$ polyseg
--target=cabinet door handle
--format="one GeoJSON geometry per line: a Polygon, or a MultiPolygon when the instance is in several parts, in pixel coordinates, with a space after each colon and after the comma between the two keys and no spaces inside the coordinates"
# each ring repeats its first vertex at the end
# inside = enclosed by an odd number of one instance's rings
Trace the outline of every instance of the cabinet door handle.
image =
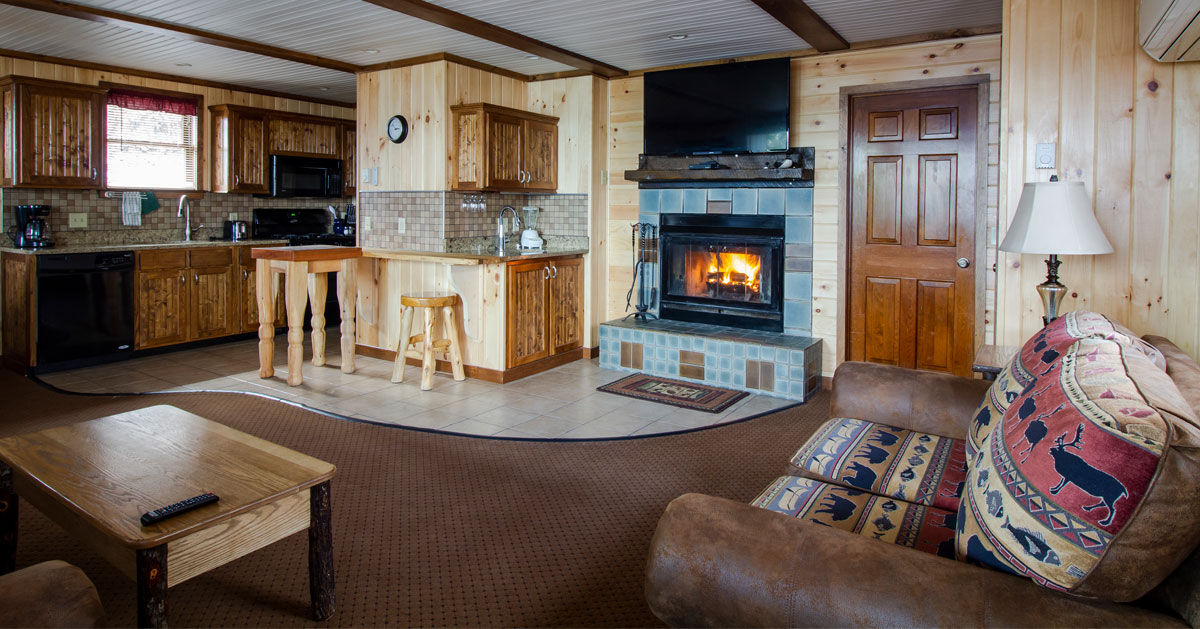
{"type": "Polygon", "coordinates": [[[243,277],[243,281],[248,280],[248,270],[243,269],[242,275],[243,277]]]}
{"type": "Polygon", "coordinates": [[[551,265],[551,269],[552,273],[551,278],[557,278],[557,269],[556,265],[551,265]]]}
{"type": "Polygon", "coordinates": [[[199,279],[198,274],[194,274],[194,283],[198,285],[199,281],[199,279]]]}
{"type": "Polygon", "coordinates": [[[550,271],[549,267],[543,267],[544,275],[543,279],[546,280],[550,279],[550,271]]]}
{"type": "Polygon", "coordinates": [[[181,284],[185,284],[186,282],[186,276],[181,274],[180,279],[181,284]]]}
{"type": "Polygon", "coordinates": [[[98,169],[93,167],[91,170],[92,172],[92,180],[96,180],[98,177],[98,169]]]}
{"type": "Polygon", "coordinates": [[[233,184],[235,187],[239,185],[240,185],[240,175],[235,174],[233,178],[233,184]]]}

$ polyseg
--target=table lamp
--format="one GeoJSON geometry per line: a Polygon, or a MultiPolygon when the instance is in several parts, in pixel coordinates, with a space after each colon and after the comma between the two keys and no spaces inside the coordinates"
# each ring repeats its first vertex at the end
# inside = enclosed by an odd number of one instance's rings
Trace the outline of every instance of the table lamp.
{"type": "Polygon", "coordinates": [[[1053,175],[1050,181],[1025,183],[1017,209],[1004,239],[998,248],[1002,251],[1030,254],[1047,254],[1047,281],[1037,286],[1045,312],[1043,319],[1046,326],[1058,316],[1058,308],[1066,292],[1066,287],[1058,281],[1059,255],[1088,255],[1113,253],[1113,248],[1105,236],[1093,213],[1092,205],[1082,182],[1078,181],[1061,182],[1053,175]]]}

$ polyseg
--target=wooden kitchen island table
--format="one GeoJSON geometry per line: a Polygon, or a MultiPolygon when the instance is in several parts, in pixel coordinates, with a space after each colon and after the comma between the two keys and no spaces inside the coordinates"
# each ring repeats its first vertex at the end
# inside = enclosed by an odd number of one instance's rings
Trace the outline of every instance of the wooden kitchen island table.
{"type": "Polygon", "coordinates": [[[274,374],[274,273],[281,273],[285,275],[284,290],[288,330],[288,385],[295,386],[302,384],[303,342],[303,317],[306,303],[312,302],[312,322],[313,365],[325,365],[325,319],[323,306],[327,295],[327,273],[337,273],[341,323],[341,369],[345,374],[354,372],[356,303],[357,297],[357,259],[362,256],[361,248],[329,245],[306,245],[251,249],[251,257],[256,260],[257,301],[259,314],[259,340],[260,378],[271,378],[274,374]]]}
{"type": "Polygon", "coordinates": [[[296,533],[308,529],[310,593],[314,619],[324,620],[334,612],[330,481],[336,471],[334,465],[169,406],[156,406],[0,440],[0,574],[14,569],[19,496],[137,582],[138,626],[166,626],[166,589],[296,533]],[[216,493],[220,500],[147,526],[140,525],[141,514],[206,492],[216,493]]]}

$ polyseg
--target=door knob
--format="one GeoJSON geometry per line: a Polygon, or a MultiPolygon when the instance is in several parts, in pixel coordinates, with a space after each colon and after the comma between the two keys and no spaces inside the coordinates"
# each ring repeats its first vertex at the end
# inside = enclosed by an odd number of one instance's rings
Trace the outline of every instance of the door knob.
{"type": "Polygon", "coordinates": [[[965,257],[961,257],[957,259],[956,263],[959,268],[965,269],[969,267],[971,263],[969,259],[965,257]]]}

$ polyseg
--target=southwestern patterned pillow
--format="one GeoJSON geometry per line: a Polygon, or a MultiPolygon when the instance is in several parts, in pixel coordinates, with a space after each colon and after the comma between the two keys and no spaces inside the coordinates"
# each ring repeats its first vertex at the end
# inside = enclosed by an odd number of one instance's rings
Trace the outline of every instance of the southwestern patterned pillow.
{"type": "Polygon", "coordinates": [[[1156,349],[1142,341],[1127,329],[1098,314],[1084,311],[1074,311],[1061,316],[1028,340],[1006,368],[1001,372],[976,411],[968,430],[966,449],[968,459],[973,458],[995,423],[1018,397],[1024,397],[1043,375],[1049,374],[1053,365],[1062,354],[1064,348],[1082,338],[1100,338],[1112,340],[1134,348],[1150,357],[1157,356],[1156,363],[1165,367],[1165,362],[1156,349]]]}
{"type": "Polygon", "coordinates": [[[1026,576],[1047,587],[1118,601],[1135,600],[1159,582],[1184,557],[1173,548],[1194,547],[1200,532],[1196,514],[1198,476],[1195,439],[1179,431],[1196,422],[1194,417],[1182,420],[1174,413],[1191,414],[1167,376],[1152,366],[1146,355],[1133,346],[1097,335],[1081,338],[1080,313],[1048,329],[1027,345],[1009,378],[1024,385],[993,425],[969,463],[969,471],[959,516],[956,543],[959,557],[1026,576]],[[1040,360],[1037,352],[1058,354],[1035,369],[1027,369],[1040,360]],[[1075,336],[1073,343],[1054,345],[1064,336],[1075,336]],[[1191,540],[1158,541],[1164,536],[1180,537],[1191,540]]]}

